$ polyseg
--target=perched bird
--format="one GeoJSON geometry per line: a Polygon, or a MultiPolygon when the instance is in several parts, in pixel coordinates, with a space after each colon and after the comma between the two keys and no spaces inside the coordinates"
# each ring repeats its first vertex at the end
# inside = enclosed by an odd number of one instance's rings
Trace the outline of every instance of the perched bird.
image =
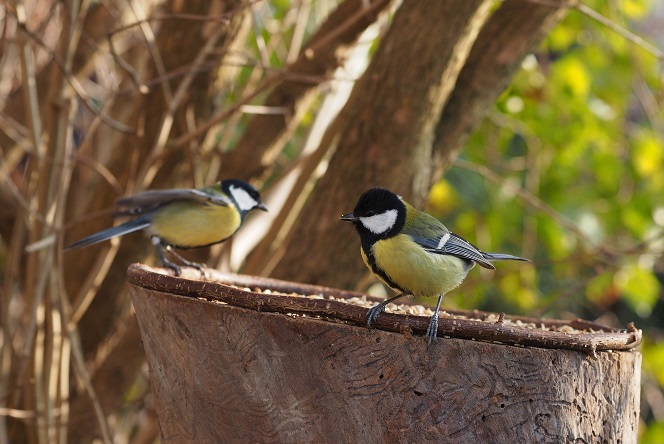
{"type": "Polygon", "coordinates": [[[389,303],[406,295],[438,297],[436,308],[428,327],[427,333],[429,345],[436,338],[441,301],[446,293],[459,286],[476,263],[485,268],[495,269],[491,260],[509,260],[528,261],[526,259],[506,254],[483,252],[467,241],[451,232],[436,218],[411,206],[399,196],[384,188],[372,188],[361,195],[352,213],[342,215],[340,220],[353,222],[360,237],[362,257],[367,267],[387,285],[401,293],[380,303],[369,310],[367,317],[368,328],[389,303]]]}
{"type": "Polygon", "coordinates": [[[120,198],[115,202],[118,216],[137,216],[118,226],[98,232],[65,247],[65,250],[92,245],[115,237],[142,230],[147,231],[159,257],[165,267],[172,269],[176,275],[180,275],[180,267],[165,257],[164,250],[168,251],[185,265],[202,270],[205,265],[188,261],[172,250],[172,247],[186,249],[209,246],[226,240],[238,230],[248,212],[254,209],[267,210],[257,189],[242,180],[231,179],[221,181],[213,186],[195,189],[173,189],[145,191],[134,195],[120,198]]]}

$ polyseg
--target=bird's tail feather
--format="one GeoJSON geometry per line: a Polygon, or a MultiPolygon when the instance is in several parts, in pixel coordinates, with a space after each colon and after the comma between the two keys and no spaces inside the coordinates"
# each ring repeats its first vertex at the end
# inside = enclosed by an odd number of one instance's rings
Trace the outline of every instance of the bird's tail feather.
{"type": "Polygon", "coordinates": [[[523,258],[507,254],[497,253],[492,253],[482,252],[483,257],[487,259],[488,260],[507,260],[526,261],[530,262],[530,260],[528,259],[523,258]]]}
{"type": "Polygon", "coordinates": [[[151,222],[149,218],[145,217],[140,217],[126,222],[118,226],[107,229],[93,234],[69,245],[64,248],[64,250],[68,250],[76,248],[83,247],[99,243],[112,238],[137,231],[144,229],[150,226],[151,222]]]}

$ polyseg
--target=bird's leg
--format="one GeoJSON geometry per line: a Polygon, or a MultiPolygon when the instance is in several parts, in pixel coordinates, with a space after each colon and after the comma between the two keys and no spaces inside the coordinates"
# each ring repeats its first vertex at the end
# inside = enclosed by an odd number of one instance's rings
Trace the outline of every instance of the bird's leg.
{"type": "Polygon", "coordinates": [[[406,293],[401,293],[401,294],[385,300],[381,302],[375,306],[369,309],[367,315],[367,327],[370,328],[372,323],[375,322],[379,314],[384,311],[386,306],[391,302],[406,295],[406,293]]]}
{"type": "Polygon", "coordinates": [[[201,263],[190,261],[186,259],[179,254],[173,250],[171,246],[166,246],[166,250],[185,265],[194,268],[200,272],[202,277],[206,277],[205,276],[206,265],[201,263]]]}
{"type": "Polygon", "coordinates": [[[167,259],[164,253],[164,249],[162,245],[161,240],[158,236],[152,236],[151,241],[154,246],[158,256],[164,266],[165,267],[170,269],[174,271],[175,275],[179,277],[181,274],[181,268],[176,264],[172,262],[167,259]]]}
{"type": "Polygon", "coordinates": [[[441,303],[444,296],[444,293],[439,296],[437,304],[435,310],[434,314],[431,316],[429,325],[427,331],[428,343],[429,347],[437,337],[438,326],[439,312],[441,303]]]}

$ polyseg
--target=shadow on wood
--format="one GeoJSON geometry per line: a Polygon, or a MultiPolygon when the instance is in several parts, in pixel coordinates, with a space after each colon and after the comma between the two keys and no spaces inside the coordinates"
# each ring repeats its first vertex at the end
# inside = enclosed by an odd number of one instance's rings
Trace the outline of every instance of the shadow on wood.
{"type": "MultiPolygon", "coordinates": [[[[631,349],[640,343],[640,330],[619,331],[579,321],[573,327],[592,328],[593,332],[576,334],[521,328],[476,320],[442,319],[439,334],[458,337],[438,339],[428,350],[422,334],[429,320],[423,316],[386,315],[373,331],[363,327],[366,308],[324,298],[306,298],[275,293],[322,294],[349,298],[357,293],[247,276],[213,274],[214,281],[199,281],[197,271],[183,280],[143,266],[132,265],[129,270],[130,292],[135,307],[150,368],[162,442],[422,442],[637,442],[641,354],[631,349]],[[485,339],[496,338],[517,346],[464,339],[470,326],[485,339]],[[272,294],[248,291],[241,287],[271,289],[272,294]],[[539,347],[531,339],[545,332],[539,347]],[[381,330],[396,326],[400,333],[381,330]]],[[[481,319],[486,313],[472,312],[467,315],[481,319]]],[[[559,329],[565,321],[547,321],[559,329]]]]}

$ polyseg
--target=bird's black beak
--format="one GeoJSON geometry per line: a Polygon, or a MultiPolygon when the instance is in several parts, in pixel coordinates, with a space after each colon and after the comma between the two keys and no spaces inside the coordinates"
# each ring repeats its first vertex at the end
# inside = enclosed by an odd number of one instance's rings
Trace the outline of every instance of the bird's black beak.
{"type": "Polygon", "coordinates": [[[340,220],[345,221],[350,221],[352,222],[357,221],[358,218],[352,213],[348,213],[343,215],[340,217],[340,220]]]}
{"type": "Polygon", "coordinates": [[[255,207],[258,209],[263,211],[268,212],[268,209],[265,204],[261,202],[255,207]]]}

